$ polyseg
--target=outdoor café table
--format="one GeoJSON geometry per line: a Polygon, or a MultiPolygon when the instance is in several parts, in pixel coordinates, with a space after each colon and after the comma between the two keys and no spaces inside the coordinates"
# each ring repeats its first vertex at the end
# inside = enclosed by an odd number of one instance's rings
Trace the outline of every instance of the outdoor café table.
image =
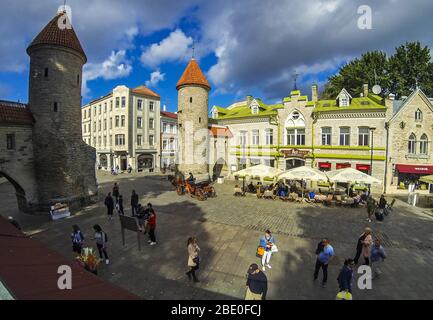
{"type": "Polygon", "coordinates": [[[273,197],[274,195],[272,190],[267,190],[265,191],[263,196],[266,197],[273,197]]]}

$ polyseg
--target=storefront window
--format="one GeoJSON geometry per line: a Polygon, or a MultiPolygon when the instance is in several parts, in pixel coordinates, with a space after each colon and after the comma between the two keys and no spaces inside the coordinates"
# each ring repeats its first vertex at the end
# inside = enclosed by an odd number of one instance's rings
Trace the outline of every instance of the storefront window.
{"type": "Polygon", "coordinates": [[[331,171],[331,163],[327,162],[321,162],[323,163],[319,163],[319,170],[321,171],[328,172],[326,171],[331,171]]]}

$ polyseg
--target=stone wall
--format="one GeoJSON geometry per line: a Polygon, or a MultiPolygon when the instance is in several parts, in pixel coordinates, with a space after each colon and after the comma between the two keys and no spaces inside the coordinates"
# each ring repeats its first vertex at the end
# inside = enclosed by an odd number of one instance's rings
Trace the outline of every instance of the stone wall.
{"type": "MultiPolygon", "coordinates": [[[[7,181],[13,184],[16,190],[19,208],[23,211],[30,211],[34,205],[34,204],[38,202],[37,185],[34,173],[34,160],[32,138],[32,130],[31,126],[20,126],[0,125],[0,175],[7,177],[7,181]],[[6,141],[6,134],[15,134],[15,150],[7,150],[6,141]]],[[[4,182],[4,178],[0,178],[0,183],[4,182]]]]}

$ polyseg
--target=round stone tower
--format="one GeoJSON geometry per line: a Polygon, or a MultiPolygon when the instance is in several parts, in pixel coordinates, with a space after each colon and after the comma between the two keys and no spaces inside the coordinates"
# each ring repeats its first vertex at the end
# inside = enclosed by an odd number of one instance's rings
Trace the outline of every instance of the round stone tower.
{"type": "Polygon", "coordinates": [[[208,98],[211,87],[195,59],[192,59],[185,70],[176,87],[178,91],[178,121],[179,133],[178,137],[179,143],[178,166],[178,170],[186,176],[191,172],[200,179],[209,178],[209,161],[208,110],[208,98]]]}
{"type": "Polygon", "coordinates": [[[87,58],[78,38],[69,22],[66,12],[59,12],[38,35],[28,47],[27,52],[30,58],[29,97],[29,108],[35,119],[33,131],[34,160],[39,202],[37,206],[44,210],[51,205],[59,202],[67,203],[74,208],[83,206],[97,194],[95,167],[96,154],[95,149],[86,145],[82,139],[81,98],[82,70],[87,58]]]}

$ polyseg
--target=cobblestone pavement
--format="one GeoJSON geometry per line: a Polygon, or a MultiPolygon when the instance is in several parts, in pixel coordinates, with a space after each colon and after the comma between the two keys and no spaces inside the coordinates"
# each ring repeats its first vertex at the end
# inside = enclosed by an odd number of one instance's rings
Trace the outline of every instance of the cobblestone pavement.
{"type": "MultiPolygon", "coordinates": [[[[187,196],[178,196],[165,177],[156,175],[143,177],[136,175],[115,177],[125,198],[126,213],[130,215],[129,198],[132,189],[138,190],[142,204],[152,202],[157,211],[158,221],[157,233],[158,245],[149,248],[144,240],[142,252],[138,251],[135,234],[127,234],[125,248],[121,243],[119,222],[115,219],[112,223],[107,221],[102,200],[113,184],[113,177],[104,173],[99,175],[101,202],[69,219],[55,222],[46,222],[46,218],[19,216],[28,232],[35,233],[34,237],[68,257],[72,258],[68,234],[73,224],[79,224],[88,238],[92,237],[91,230],[93,225],[99,222],[109,235],[110,266],[101,266],[100,276],[147,299],[242,299],[245,292],[245,274],[249,264],[259,261],[255,254],[260,235],[268,228],[274,232],[280,251],[271,258],[272,269],[266,271],[269,281],[269,299],[334,299],[337,292],[336,276],[345,258],[353,256],[357,238],[366,226],[372,227],[375,235],[381,238],[389,256],[383,266],[383,275],[381,279],[373,281],[373,290],[354,289],[354,299],[433,299],[433,219],[431,210],[412,208],[397,200],[394,212],[382,223],[367,223],[365,209],[331,208],[306,204],[284,203],[280,201],[260,200],[252,196],[237,199],[231,195],[234,182],[227,182],[223,185],[216,185],[218,197],[202,202],[187,196]],[[330,264],[328,286],[324,289],[312,281],[312,269],[314,265],[314,251],[318,241],[322,237],[330,238],[336,252],[336,259],[330,264]],[[202,250],[201,281],[197,286],[186,280],[186,238],[195,234],[199,239],[202,250]]],[[[5,206],[0,203],[0,213],[6,216],[5,206]]],[[[7,192],[7,188],[0,185],[0,191],[7,192]]]]}

